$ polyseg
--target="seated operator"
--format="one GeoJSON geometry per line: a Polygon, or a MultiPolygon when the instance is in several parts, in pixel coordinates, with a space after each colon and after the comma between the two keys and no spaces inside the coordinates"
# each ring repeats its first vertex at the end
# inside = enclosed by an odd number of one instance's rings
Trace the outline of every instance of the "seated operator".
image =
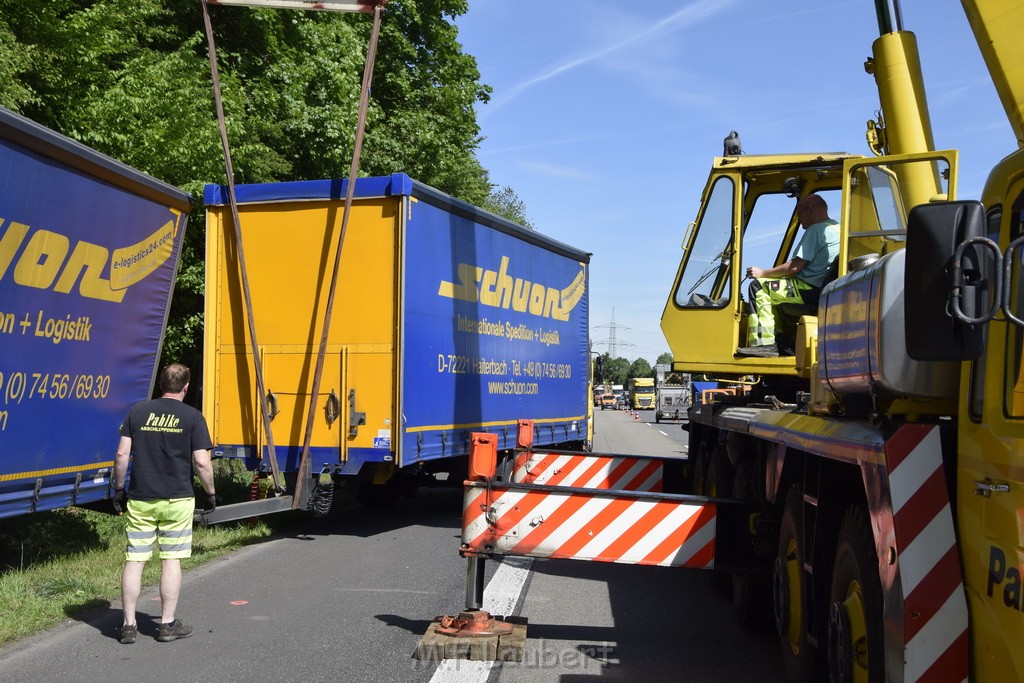
{"type": "Polygon", "coordinates": [[[817,194],[810,194],[799,200],[796,210],[798,220],[805,231],[791,259],[777,266],[765,269],[752,265],[746,269],[746,276],[752,278],[749,288],[749,295],[754,311],[749,320],[747,338],[748,346],[740,349],[740,353],[751,355],[775,355],[776,305],[790,303],[799,304],[804,302],[807,293],[821,288],[831,265],[838,257],[840,235],[837,221],[829,219],[826,201],[817,194]]]}

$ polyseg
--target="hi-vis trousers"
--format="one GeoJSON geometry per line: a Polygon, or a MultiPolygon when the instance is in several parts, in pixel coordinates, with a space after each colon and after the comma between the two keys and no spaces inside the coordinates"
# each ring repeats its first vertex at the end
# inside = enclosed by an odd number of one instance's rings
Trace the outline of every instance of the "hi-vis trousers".
{"type": "Polygon", "coordinates": [[[799,304],[804,302],[804,293],[814,289],[813,285],[794,277],[795,278],[758,278],[751,281],[748,292],[753,311],[748,318],[747,333],[747,346],[770,346],[776,343],[775,334],[778,315],[775,307],[780,304],[799,304]]]}
{"type": "Polygon", "coordinates": [[[126,561],[146,562],[152,555],[156,545],[159,550],[159,558],[164,559],[182,559],[191,557],[192,528],[195,498],[182,498],[147,501],[129,499],[127,505],[126,534],[127,541],[126,561]]]}

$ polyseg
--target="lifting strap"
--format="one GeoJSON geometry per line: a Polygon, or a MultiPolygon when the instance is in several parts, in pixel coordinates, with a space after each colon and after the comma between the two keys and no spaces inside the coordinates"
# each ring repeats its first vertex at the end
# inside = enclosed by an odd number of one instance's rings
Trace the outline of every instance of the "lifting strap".
{"type": "Polygon", "coordinates": [[[352,201],[364,133],[370,83],[376,51],[382,11],[388,0],[357,0],[346,2],[342,0],[314,4],[277,2],[262,0],[202,0],[204,24],[208,43],[215,102],[224,157],[230,207],[235,230],[235,242],[241,270],[241,281],[254,362],[254,368],[264,430],[266,437],[275,495],[283,494],[284,488],[280,476],[267,401],[262,364],[257,339],[239,218],[230,151],[223,108],[214,37],[207,7],[208,3],[331,10],[337,11],[374,12],[374,20],[363,78],[356,135],[345,204],[332,281],[326,308],[323,333],[317,358],[297,482],[292,503],[293,510],[300,505],[304,474],[308,470],[309,446],[313,423],[314,408],[317,400],[329,328],[340,265],[340,259],[352,201]]]}
{"type": "MultiPolygon", "coordinates": [[[[240,268],[241,282],[246,309],[248,328],[253,358],[257,389],[263,426],[266,437],[275,495],[283,493],[284,489],[277,460],[264,383],[264,376],[257,338],[245,258],[243,248],[242,234],[234,183],[233,170],[224,114],[214,37],[207,6],[207,0],[202,1],[204,25],[207,39],[215,103],[224,158],[230,207],[234,230],[235,245],[237,250],[240,268]]],[[[258,451],[257,458],[262,455],[258,451]]]]}

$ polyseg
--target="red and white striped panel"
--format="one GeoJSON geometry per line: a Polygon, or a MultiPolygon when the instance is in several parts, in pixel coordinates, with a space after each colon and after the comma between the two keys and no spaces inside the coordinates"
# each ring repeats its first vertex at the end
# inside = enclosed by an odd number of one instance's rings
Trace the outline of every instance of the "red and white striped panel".
{"type": "Polygon", "coordinates": [[[463,549],[479,553],[603,561],[634,564],[712,568],[715,549],[716,509],[714,504],[697,504],[673,500],[673,496],[658,497],[636,492],[596,490],[584,493],[549,487],[487,485],[468,481],[464,490],[463,549]]]}
{"type": "Polygon", "coordinates": [[[517,458],[512,479],[514,483],[539,484],[551,486],[570,486],[580,488],[662,492],[663,467],[659,459],[573,453],[559,453],[525,452],[517,458]]]}
{"type": "Polygon", "coordinates": [[[939,428],[933,425],[904,425],[885,444],[885,459],[889,474],[894,533],[899,554],[899,569],[904,607],[904,681],[966,681],[968,677],[968,614],[954,529],[954,522],[943,465],[939,428]]]}

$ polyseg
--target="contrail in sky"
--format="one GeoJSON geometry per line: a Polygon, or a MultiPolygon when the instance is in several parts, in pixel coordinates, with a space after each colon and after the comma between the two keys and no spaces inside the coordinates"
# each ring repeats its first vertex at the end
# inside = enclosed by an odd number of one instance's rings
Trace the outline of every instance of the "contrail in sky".
{"type": "Polygon", "coordinates": [[[547,72],[516,85],[506,91],[500,99],[492,99],[486,110],[492,111],[512,100],[524,91],[535,85],[551,79],[602,57],[624,47],[667,30],[696,23],[721,12],[737,1],[735,0],[697,0],[647,28],[620,41],[593,52],[556,66],[547,72]]]}

